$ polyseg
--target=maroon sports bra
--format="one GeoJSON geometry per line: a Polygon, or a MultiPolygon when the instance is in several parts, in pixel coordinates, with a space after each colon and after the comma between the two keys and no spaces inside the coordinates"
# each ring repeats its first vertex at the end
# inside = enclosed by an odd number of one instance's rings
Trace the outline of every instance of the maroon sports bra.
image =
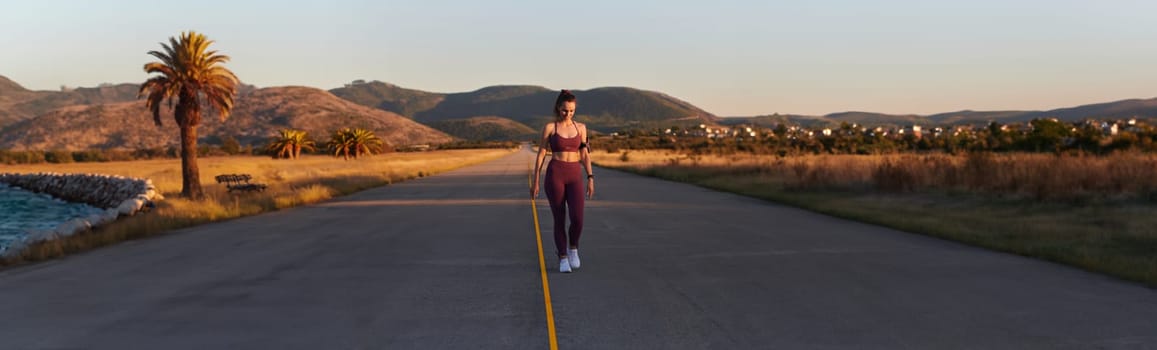
{"type": "Polygon", "coordinates": [[[556,127],[554,132],[549,139],[550,147],[552,152],[579,152],[581,141],[581,133],[578,132],[577,124],[574,125],[576,132],[576,136],[569,138],[562,137],[557,133],[558,123],[556,122],[556,127]]]}

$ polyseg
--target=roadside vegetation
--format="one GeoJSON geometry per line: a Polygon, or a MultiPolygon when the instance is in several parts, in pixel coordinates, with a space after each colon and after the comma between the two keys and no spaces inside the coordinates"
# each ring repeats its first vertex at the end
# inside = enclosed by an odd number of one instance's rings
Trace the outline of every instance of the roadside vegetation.
{"type": "Polygon", "coordinates": [[[243,156],[203,158],[201,163],[203,199],[179,198],[182,187],[180,160],[172,159],[119,162],[16,165],[4,167],[6,172],[27,173],[40,172],[112,174],[150,179],[167,198],[150,211],[120,220],[90,232],[31,245],[19,256],[0,262],[0,266],[34,262],[85,251],[126,240],[154,236],[173,230],[211,222],[252,215],[312,203],[371,188],[439,173],[456,168],[486,161],[510,154],[511,149],[472,149],[423,152],[401,152],[362,157],[355,161],[320,155],[305,155],[291,161],[274,159],[267,156],[243,156]],[[246,193],[228,193],[224,184],[217,184],[213,179],[216,174],[252,174],[253,181],[270,185],[264,192],[246,193]]]}
{"type": "Polygon", "coordinates": [[[785,124],[768,127],[753,125],[681,127],[672,125],[664,129],[633,129],[591,139],[602,149],[665,149],[682,153],[722,155],[744,153],[790,156],[818,154],[856,154],[861,155],[939,152],[953,154],[984,152],[1009,153],[1093,154],[1104,155],[1120,152],[1157,152],[1157,119],[1091,119],[1069,122],[1052,119],[1035,119],[1024,122],[991,122],[983,126],[966,124],[930,126],[862,125],[844,122],[837,126],[813,127],[785,124]]]}
{"type": "MultiPolygon", "coordinates": [[[[55,150],[43,151],[25,150],[17,151],[0,149],[0,164],[7,165],[34,164],[57,164],[146,160],[175,159],[179,157],[179,149],[175,147],[159,147],[147,149],[132,150],[112,149],[77,150],[55,150]]],[[[270,143],[255,145],[241,145],[234,138],[222,137],[222,144],[198,144],[198,157],[217,157],[241,155],[245,156],[252,155],[285,158],[287,150],[279,148],[269,149],[270,143]]],[[[518,142],[512,141],[456,141],[436,145],[400,146],[394,150],[398,152],[413,152],[437,150],[466,149],[497,149],[517,147],[518,142]]],[[[321,155],[328,154],[328,150],[315,143],[306,147],[303,143],[298,155],[321,155]]]]}
{"type": "Polygon", "coordinates": [[[1157,154],[1122,151],[1101,156],[1061,153],[901,153],[878,155],[817,155],[783,156],[737,152],[726,154],[699,154],[666,150],[621,150],[593,152],[592,157],[598,165],[770,200],[836,216],[1057,262],[1107,274],[1157,287],[1157,215],[1157,163],[1157,154]]]}

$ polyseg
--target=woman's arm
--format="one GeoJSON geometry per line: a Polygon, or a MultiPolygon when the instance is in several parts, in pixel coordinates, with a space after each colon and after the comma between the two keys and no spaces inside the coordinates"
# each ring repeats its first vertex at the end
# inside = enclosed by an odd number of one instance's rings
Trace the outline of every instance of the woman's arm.
{"type": "Polygon", "coordinates": [[[587,195],[588,199],[593,197],[594,191],[594,180],[593,175],[594,173],[590,156],[590,146],[588,140],[588,133],[585,124],[580,129],[582,138],[581,138],[583,147],[579,149],[581,161],[586,170],[587,179],[587,195]]]}
{"type": "Polygon", "coordinates": [[[546,157],[547,148],[549,147],[549,142],[548,138],[550,134],[550,129],[553,124],[547,124],[543,129],[539,144],[539,148],[534,166],[533,179],[531,187],[531,194],[532,198],[537,197],[539,189],[539,180],[541,177],[541,168],[546,157]]]}

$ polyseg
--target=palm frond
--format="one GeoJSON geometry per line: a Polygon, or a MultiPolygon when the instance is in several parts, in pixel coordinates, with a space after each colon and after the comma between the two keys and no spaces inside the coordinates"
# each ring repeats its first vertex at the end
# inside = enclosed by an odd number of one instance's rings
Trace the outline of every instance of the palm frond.
{"type": "Polygon", "coordinates": [[[158,104],[168,98],[171,110],[174,102],[190,112],[186,120],[181,120],[181,116],[175,116],[179,124],[196,126],[200,122],[201,106],[205,105],[223,120],[228,117],[232,110],[239,80],[234,73],[221,65],[229,60],[228,56],[219,54],[217,50],[208,50],[209,46],[214,43],[203,35],[189,30],[175,37],[170,37],[168,43],[160,43],[163,50],[147,52],[160,61],[147,63],[143,68],[148,74],[158,74],[143,85],[139,97],[149,96],[149,100],[146,104],[154,114],[155,121],[159,124],[158,104]]]}

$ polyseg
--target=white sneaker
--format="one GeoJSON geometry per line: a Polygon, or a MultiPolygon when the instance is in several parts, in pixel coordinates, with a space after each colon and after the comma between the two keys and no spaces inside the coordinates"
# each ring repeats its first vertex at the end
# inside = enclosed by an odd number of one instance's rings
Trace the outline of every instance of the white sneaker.
{"type": "Polygon", "coordinates": [[[572,272],[572,270],[568,260],[570,259],[566,258],[563,258],[561,259],[560,260],[559,267],[559,271],[563,273],[568,273],[572,272]]]}
{"type": "Polygon", "coordinates": [[[577,249],[570,249],[568,255],[569,264],[572,269],[578,269],[581,265],[577,249]]]}

